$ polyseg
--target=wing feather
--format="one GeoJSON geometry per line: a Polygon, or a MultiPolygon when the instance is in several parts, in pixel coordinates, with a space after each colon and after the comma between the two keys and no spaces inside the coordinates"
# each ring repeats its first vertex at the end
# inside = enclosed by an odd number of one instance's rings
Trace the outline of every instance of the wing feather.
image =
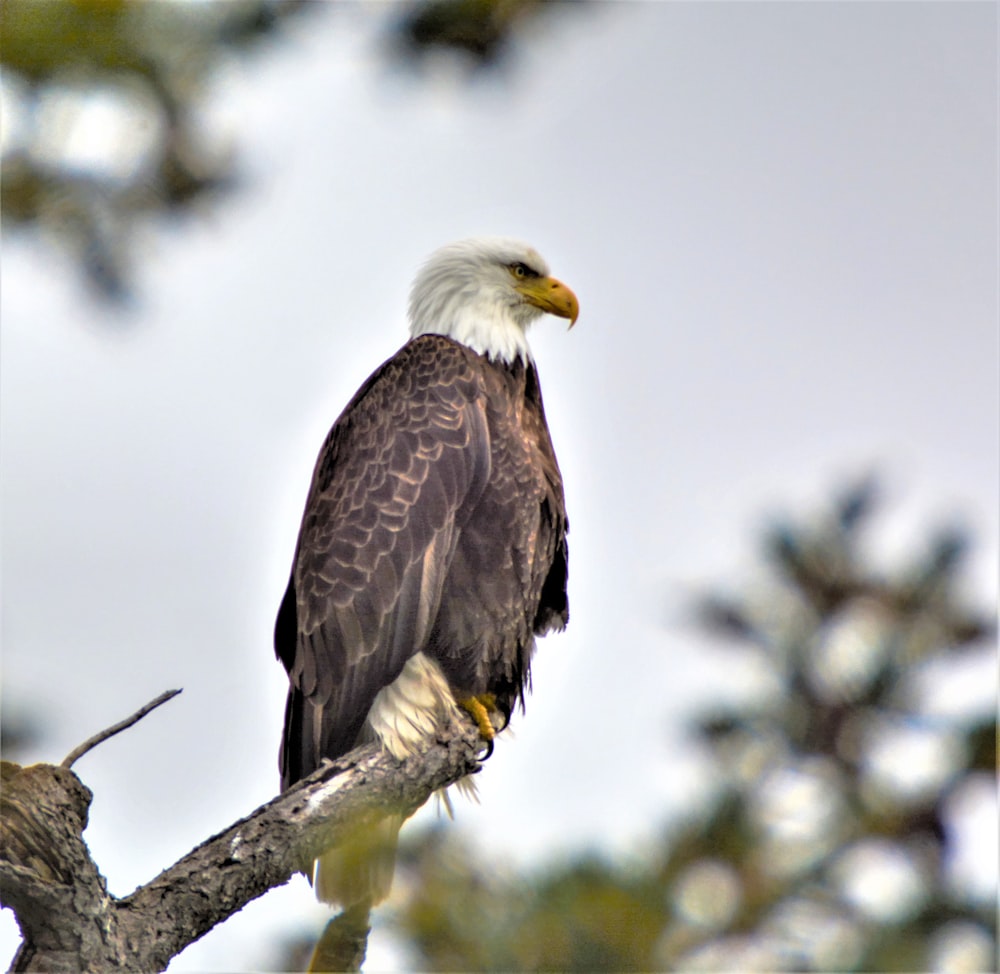
{"type": "Polygon", "coordinates": [[[410,342],[368,380],[331,430],[318,459],[305,511],[289,588],[276,629],[276,651],[288,669],[291,683],[282,754],[282,776],[284,788],[316,768],[323,757],[334,757],[354,746],[376,694],[395,679],[407,661],[427,645],[464,514],[478,500],[490,471],[490,444],[474,355],[447,339],[429,335],[410,342]],[[294,629],[289,623],[289,598],[294,599],[294,629]]]}

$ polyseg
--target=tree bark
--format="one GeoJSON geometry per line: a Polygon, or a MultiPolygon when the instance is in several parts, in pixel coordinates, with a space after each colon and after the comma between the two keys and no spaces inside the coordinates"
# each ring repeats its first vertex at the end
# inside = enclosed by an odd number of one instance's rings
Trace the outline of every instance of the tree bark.
{"type": "Polygon", "coordinates": [[[13,971],[82,972],[116,970],[151,971],[164,969],[173,956],[267,890],[285,883],[298,871],[309,872],[313,860],[346,830],[393,810],[411,816],[433,792],[479,770],[483,743],[476,728],[464,719],[447,724],[424,750],[400,762],[373,745],[357,749],[325,767],[221,833],[210,838],[150,882],[121,899],[111,897],[82,837],[92,794],[69,769],[45,764],[24,768],[8,764],[3,768],[4,790],[0,806],[0,904],[14,910],[24,939],[11,967],[13,971]]]}

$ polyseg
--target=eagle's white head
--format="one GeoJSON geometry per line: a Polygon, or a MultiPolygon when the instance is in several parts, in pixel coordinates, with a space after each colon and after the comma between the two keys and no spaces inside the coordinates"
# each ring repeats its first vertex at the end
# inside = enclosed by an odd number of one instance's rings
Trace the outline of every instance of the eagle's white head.
{"type": "Polygon", "coordinates": [[[530,359],[526,333],[528,326],[544,312],[570,319],[571,328],[578,315],[578,302],[572,291],[550,275],[547,263],[533,248],[517,240],[494,237],[476,237],[442,247],[429,257],[414,281],[409,304],[410,332],[412,337],[428,333],[445,335],[491,358],[511,363],[517,358],[530,359]]]}

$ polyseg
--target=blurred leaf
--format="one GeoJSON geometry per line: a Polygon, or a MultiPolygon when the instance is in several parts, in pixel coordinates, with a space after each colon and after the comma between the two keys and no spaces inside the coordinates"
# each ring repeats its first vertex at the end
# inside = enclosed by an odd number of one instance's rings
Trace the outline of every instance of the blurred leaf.
{"type": "Polygon", "coordinates": [[[869,474],[849,486],[835,502],[837,522],[842,531],[851,532],[859,528],[874,511],[880,497],[880,483],[873,474],[869,474]]]}
{"type": "Polygon", "coordinates": [[[5,97],[14,121],[2,159],[2,211],[10,226],[56,239],[73,254],[100,295],[119,301],[129,299],[135,225],[152,216],[179,216],[219,197],[234,185],[233,157],[199,124],[199,109],[210,76],[224,60],[275,31],[287,18],[307,7],[301,0],[235,0],[231,3],[160,3],[153,0],[6,0],[3,11],[3,43],[0,55],[5,71],[5,97]]]}
{"type": "Polygon", "coordinates": [[[398,24],[397,29],[402,54],[411,58],[421,58],[436,50],[459,51],[469,56],[473,66],[486,67],[496,64],[508,49],[519,21],[537,13],[542,5],[539,0],[422,0],[411,5],[398,24]]]}

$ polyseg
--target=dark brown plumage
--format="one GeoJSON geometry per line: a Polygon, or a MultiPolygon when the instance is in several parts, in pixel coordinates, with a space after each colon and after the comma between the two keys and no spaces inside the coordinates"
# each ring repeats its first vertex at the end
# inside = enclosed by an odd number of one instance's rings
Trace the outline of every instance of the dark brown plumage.
{"type": "Polygon", "coordinates": [[[566,524],[562,482],[548,432],[535,368],[519,359],[513,365],[497,364],[444,336],[425,335],[412,340],[370,377],[335,424],[321,451],[310,488],[291,579],[278,616],[274,643],[291,679],[281,763],[283,789],[357,744],[376,693],[395,679],[409,658],[423,651],[439,664],[456,700],[491,692],[508,713],[524,692],[535,635],[564,627],[568,618],[566,524]]]}
{"type": "MultiPolygon", "coordinates": [[[[536,371],[524,338],[527,325],[544,311],[575,319],[578,305],[571,291],[550,276],[536,252],[510,240],[478,239],[447,247],[434,254],[415,283],[411,305],[412,339],[368,379],[335,423],[321,450],[310,487],[290,580],[275,623],[275,649],[290,678],[280,763],[283,789],[359,744],[374,739],[400,758],[418,746],[460,704],[471,704],[485,736],[493,735],[482,704],[495,705],[507,718],[530,684],[530,664],[536,636],[567,625],[567,524],[562,482],[547,428],[536,371]]],[[[399,819],[389,818],[354,850],[335,849],[320,860],[318,895],[332,903],[376,902],[388,892],[399,819]]]]}

